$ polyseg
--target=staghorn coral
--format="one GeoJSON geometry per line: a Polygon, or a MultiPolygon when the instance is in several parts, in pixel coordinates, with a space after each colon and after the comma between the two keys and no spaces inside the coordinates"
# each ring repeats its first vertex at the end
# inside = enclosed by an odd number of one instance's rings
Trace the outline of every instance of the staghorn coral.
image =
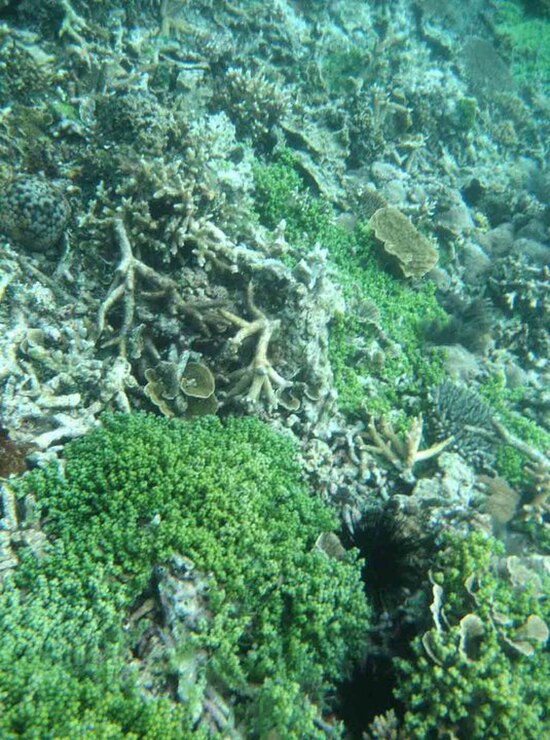
{"type": "MultiPolygon", "coordinates": [[[[542,207],[524,192],[528,167],[544,160],[548,116],[541,101],[539,79],[530,74],[523,102],[511,94],[485,105],[492,92],[485,90],[476,104],[458,73],[462,42],[468,33],[478,33],[504,55],[518,53],[494,37],[492,8],[473,0],[460,11],[449,2],[296,2],[113,0],[50,0],[45,4],[22,0],[3,11],[0,27],[0,178],[3,183],[14,172],[43,172],[48,181],[66,181],[76,218],[65,267],[50,277],[47,259],[2,250],[0,270],[1,302],[0,392],[10,434],[55,447],[94,424],[102,408],[144,408],[188,414],[193,399],[182,390],[183,366],[207,365],[216,379],[221,413],[254,413],[290,430],[301,440],[308,476],[322,496],[353,517],[372,501],[403,495],[412,510],[422,500],[432,533],[449,525],[464,533],[476,518],[477,503],[468,486],[468,467],[444,452],[425,467],[414,491],[379,455],[361,451],[356,418],[417,417],[422,410],[428,428],[427,389],[442,382],[443,366],[426,345],[422,323],[440,315],[440,291],[453,290],[469,305],[475,297],[467,252],[482,225],[507,219],[518,233],[532,216],[544,227],[542,207]],[[437,236],[442,265],[426,280],[399,280],[383,270],[361,219],[391,204],[429,237],[437,236]],[[233,354],[230,338],[257,319],[247,308],[246,289],[255,285],[257,306],[267,322],[279,323],[263,359],[288,383],[301,408],[268,407],[265,389],[252,407],[246,402],[260,331],[247,337],[233,354]],[[131,250],[130,271],[116,275],[121,249],[112,225],[121,219],[131,250]],[[232,371],[249,373],[240,396],[224,394],[232,371]],[[106,297],[111,297],[99,343],[94,318],[106,297]],[[176,309],[163,277],[196,313],[176,309]],[[270,174],[252,181],[253,148],[267,158],[253,168],[270,174]],[[464,190],[460,214],[447,206],[464,190]],[[280,146],[292,151],[292,165],[278,157],[280,146]],[[472,199],[475,181],[481,182],[486,196],[472,199]],[[133,307],[125,298],[134,270],[133,307]],[[125,327],[125,306],[131,308],[130,329],[125,327]],[[230,322],[220,308],[245,323],[230,322]]],[[[287,718],[303,707],[300,694],[274,680],[262,692],[261,705],[287,718]]],[[[223,693],[204,691],[214,710],[204,716],[220,734],[234,730],[223,693]],[[229,717],[229,727],[213,718],[216,711],[229,717]]],[[[506,438],[491,425],[485,443],[502,440],[507,455],[517,452],[515,476],[527,475],[517,443],[522,435],[508,419],[502,421],[514,436],[506,438]]],[[[492,335],[498,344],[477,365],[502,367],[512,316],[508,315],[492,335]]],[[[533,397],[544,382],[539,363],[545,355],[542,342],[530,361],[524,348],[515,353],[526,364],[533,397]]],[[[519,312],[513,317],[518,346],[531,322],[519,312]]],[[[544,406],[522,403],[514,406],[541,423],[544,406]]],[[[157,727],[138,727],[140,733],[171,732],[170,718],[162,714],[157,727]]],[[[452,340],[473,344],[472,333],[456,331],[452,340]]],[[[97,733],[118,732],[92,717],[97,733]]],[[[153,593],[153,612],[169,615],[153,593]]],[[[541,450],[547,448],[534,433],[528,443],[541,450]]],[[[272,727],[257,723],[253,730],[268,735],[272,727]]],[[[66,731],[75,737],[83,731],[79,724],[66,731]]],[[[466,316],[477,326],[479,311],[466,316]]]]}
{"type": "Polygon", "coordinates": [[[121,325],[116,336],[108,340],[103,346],[119,345],[121,356],[125,356],[127,337],[133,327],[136,301],[136,281],[138,277],[149,281],[156,290],[152,294],[155,298],[162,297],[167,299],[171,305],[174,312],[179,312],[190,315],[205,327],[199,308],[191,305],[183,299],[179,292],[177,282],[150,267],[140,260],[134,257],[124,223],[121,219],[115,219],[113,223],[113,230],[121,253],[121,257],[115,272],[116,274],[105,298],[100,305],[97,316],[97,328],[98,338],[102,335],[106,327],[106,317],[116,303],[123,302],[123,315],[121,325]]]}
{"type": "Polygon", "coordinates": [[[383,418],[380,423],[381,431],[377,429],[373,418],[369,419],[368,430],[365,435],[370,444],[362,445],[362,449],[382,457],[394,467],[407,479],[414,480],[414,474],[413,469],[416,464],[437,456],[453,442],[452,436],[435,444],[428,448],[420,450],[420,445],[422,440],[423,422],[422,416],[420,415],[411,420],[403,438],[399,437],[388,420],[383,418]]]}
{"type": "Polygon", "coordinates": [[[279,330],[280,322],[276,320],[271,320],[255,305],[253,287],[250,283],[247,290],[247,306],[254,320],[245,320],[224,309],[220,310],[221,316],[240,329],[230,341],[231,351],[235,354],[247,338],[258,334],[257,341],[252,362],[246,367],[233,372],[229,377],[229,381],[234,383],[228,393],[228,397],[238,397],[242,395],[247,403],[252,404],[257,403],[261,396],[265,396],[268,407],[274,408],[281,404],[287,408],[295,410],[300,404],[290,396],[286,401],[281,394],[292,386],[292,381],[283,378],[273,367],[267,356],[269,345],[275,333],[279,330]]]}

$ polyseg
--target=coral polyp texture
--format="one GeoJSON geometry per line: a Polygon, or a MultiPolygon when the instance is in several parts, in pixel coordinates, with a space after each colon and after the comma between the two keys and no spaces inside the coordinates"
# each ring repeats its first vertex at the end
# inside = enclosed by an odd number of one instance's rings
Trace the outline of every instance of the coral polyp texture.
{"type": "Polygon", "coordinates": [[[431,243],[417,231],[409,220],[401,212],[396,209],[386,207],[376,210],[368,223],[373,229],[376,236],[382,243],[384,250],[389,254],[395,257],[402,272],[405,277],[421,277],[436,265],[438,257],[437,252],[431,243]]]}
{"type": "Polygon", "coordinates": [[[16,178],[6,186],[0,198],[1,230],[13,241],[15,246],[20,246],[35,250],[45,250],[60,240],[68,224],[70,216],[70,208],[62,193],[45,179],[34,176],[22,176],[16,178]]]}

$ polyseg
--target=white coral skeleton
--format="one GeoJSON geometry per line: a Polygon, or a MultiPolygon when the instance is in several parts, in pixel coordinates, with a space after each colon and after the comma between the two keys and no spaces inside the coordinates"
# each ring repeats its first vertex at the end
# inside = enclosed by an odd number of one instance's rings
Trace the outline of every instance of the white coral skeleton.
{"type": "Polygon", "coordinates": [[[367,437],[373,444],[364,445],[362,449],[381,456],[404,474],[411,476],[414,466],[418,463],[437,456],[452,442],[453,438],[449,437],[425,449],[420,449],[423,427],[423,419],[421,414],[413,418],[403,438],[399,437],[388,420],[384,419],[380,420],[380,432],[376,427],[374,419],[369,419],[367,437]]]}
{"type": "Polygon", "coordinates": [[[237,334],[229,341],[233,351],[237,352],[247,338],[258,334],[258,338],[252,362],[246,367],[238,370],[231,374],[230,379],[237,381],[228,394],[229,397],[243,396],[250,403],[257,403],[261,397],[265,395],[269,408],[275,408],[286,403],[280,398],[280,393],[293,385],[292,381],[285,379],[275,370],[267,356],[270,341],[279,328],[281,321],[269,319],[255,304],[252,285],[249,285],[247,291],[247,303],[250,314],[254,317],[251,321],[244,319],[225,309],[220,310],[221,315],[228,321],[239,328],[237,334]]]}

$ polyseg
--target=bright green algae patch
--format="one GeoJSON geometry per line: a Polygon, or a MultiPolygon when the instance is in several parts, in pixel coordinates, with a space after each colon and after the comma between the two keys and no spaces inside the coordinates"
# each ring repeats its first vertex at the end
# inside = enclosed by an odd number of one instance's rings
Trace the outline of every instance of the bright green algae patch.
{"type": "Polygon", "coordinates": [[[422,329],[432,321],[445,322],[446,314],[436,301],[434,284],[424,280],[416,286],[384,269],[377,259],[372,234],[364,223],[352,231],[337,223],[330,205],[322,199],[312,196],[307,190],[290,153],[285,151],[272,163],[255,166],[256,208],[262,224],[274,229],[283,218],[286,224],[285,235],[289,242],[305,253],[317,243],[327,250],[337,272],[337,281],[342,287],[347,305],[346,313],[336,317],[331,328],[329,353],[341,410],[352,415],[365,407],[372,414],[384,413],[401,406],[400,395],[420,395],[444,379],[442,358],[426,349],[422,329]],[[378,329],[364,320],[364,306],[374,306],[379,316],[378,329]],[[369,351],[369,344],[382,335],[386,338],[379,352],[369,351]],[[368,379],[373,379],[368,390],[368,379]]]}
{"type": "MultiPolygon", "coordinates": [[[[543,454],[546,450],[550,449],[550,434],[534,421],[518,412],[515,408],[522,400],[526,393],[527,389],[522,387],[512,389],[506,388],[504,376],[495,375],[488,378],[481,386],[481,392],[496,413],[499,420],[505,427],[508,432],[543,454]]],[[[520,486],[530,480],[526,468],[534,463],[529,457],[513,447],[503,443],[496,446],[496,465],[498,473],[513,485],[520,486]]]]}
{"type": "Polygon", "coordinates": [[[335,321],[330,339],[330,355],[342,410],[350,413],[364,406],[370,414],[383,413],[401,406],[400,395],[421,395],[445,378],[441,358],[427,350],[423,337],[424,327],[433,321],[446,319],[446,313],[438,306],[433,283],[423,282],[415,289],[402,279],[394,277],[379,266],[373,252],[371,236],[366,226],[360,226],[352,233],[338,233],[340,227],[332,227],[336,232],[330,242],[335,262],[341,270],[340,279],[349,309],[335,321]],[[361,308],[371,303],[379,314],[379,326],[376,330],[363,319],[361,308]],[[362,350],[363,341],[366,346],[377,336],[384,335],[379,352],[373,354],[362,350]],[[367,395],[364,388],[364,379],[370,376],[376,380],[376,393],[367,395]]]}
{"type": "Polygon", "coordinates": [[[211,579],[208,595],[209,626],[191,648],[208,650],[208,678],[239,699],[237,718],[254,733],[277,731],[284,737],[316,737],[319,732],[314,723],[329,691],[361,650],[369,616],[360,581],[360,564],[353,552],[338,562],[313,547],[319,534],[336,526],[332,515],[303,485],[293,443],[255,419],[230,419],[224,424],[212,416],[192,423],[135,414],[105,416],[103,426],[65,447],[63,464],[28,474],[19,484],[20,494],[31,492],[36,497],[50,543],[45,556],[38,560],[28,552],[14,574],[5,581],[0,603],[3,637],[0,647],[0,736],[5,737],[78,737],[91,732],[93,737],[130,737],[181,738],[193,725],[189,707],[156,697],[144,701],[136,689],[136,677],[127,666],[128,648],[135,636],[121,629],[132,605],[148,589],[154,568],[176,553],[191,559],[199,571],[211,579]]]}
{"type": "Polygon", "coordinates": [[[540,16],[524,12],[523,5],[515,0],[501,0],[497,7],[495,31],[507,45],[512,64],[512,72],[515,78],[522,83],[541,83],[546,94],[550,91],[550,7],[546,0],[538,3],[540,16]]]}
{"type": "Polygon", "coordinates": [[[530,579],[514,586],[498,574],[497,559],[505,554],[502,544],[479,531],[468,535],[448,534],[444,536],[444,548],[435,559],[431,578],[443,589],[439,625],[414,641],[412,646],[414,658],[396,661],[399,677],[396,696],[405,706],[404,737],[421,740],[451,736],[476,740],[488,738],[547,738],[550,728],[546,710],[550,701],[550,663],[544,643],[532,641],[533,654],[524,654],[513,646],[520,639],[520,631],[529,619],[550,620],[544,594],[548,592],[548,577],[529,572],[530,579]],[[468,621],[476,623],[477,630],[467,640],[465,629],[468,621]]]}

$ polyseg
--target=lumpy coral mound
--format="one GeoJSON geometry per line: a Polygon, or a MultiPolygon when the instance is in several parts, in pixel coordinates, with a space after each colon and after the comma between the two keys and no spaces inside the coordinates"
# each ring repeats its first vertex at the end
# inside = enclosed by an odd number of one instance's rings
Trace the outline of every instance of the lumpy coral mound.
{"type": "Polygon", "coordinates": [[[323,737],[321,715],[327,707],[326,695],[361,649],[367,623],[367,610],[360,579],[360,565],[353,551],[336,560],[314,547],[319,535],[335,526],[331,514],[303,485],[292,442],[254,419],[230,419],[224,424],[212,416],[190,423],[136,414],[105,416],[102,426],[66,447],[63,464],[28,474],[21,482],[21,495],[30,492],[36,497],[50,545],[40,560],[29,554],[3,585],[0,595],[0,618],[6,629],[0,650],[0,696],[4,697],[0,733],[8,737],[18,728],[74,737],[92,724],[98,732],[136,733],[139,737],[176,737],[200,729],[200,733],[280,733],[287,737],[323,737]],[[31,681],[33,685],[33,712],[25,701],[31,681]],[[218,726],[222,714],[228,727],[218,726]]]}

